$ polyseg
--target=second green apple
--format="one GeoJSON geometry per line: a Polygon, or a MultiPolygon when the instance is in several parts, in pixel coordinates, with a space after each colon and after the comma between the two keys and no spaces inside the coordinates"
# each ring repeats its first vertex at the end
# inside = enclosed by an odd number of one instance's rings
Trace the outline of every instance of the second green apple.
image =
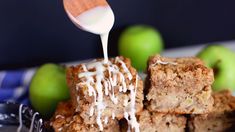
{"type": "Polygon", "coordinates": [[[196,56],[202,59],[208,67],[213,68],[214,72],[215,80],[212,87],[214,91],[217,91],[225,89],[229,89],[233,91],[235,90],[235,53],[231,50],[223,46],[219,45],[210,45],[202,50],[202,51],[196,56]]]}
{"type": "Polygon", "coordinates": [[[127,28],[121,35],[119,41],[119,54],[123,56],[131,59],[132,63],[132,65],[140,71],[142,71],[146,69],[148,57],[154,54],[159,53],[163,50],[163,40],[159,32],[154,28],[150,26],[144,25],[137,25],[127,28]]]}

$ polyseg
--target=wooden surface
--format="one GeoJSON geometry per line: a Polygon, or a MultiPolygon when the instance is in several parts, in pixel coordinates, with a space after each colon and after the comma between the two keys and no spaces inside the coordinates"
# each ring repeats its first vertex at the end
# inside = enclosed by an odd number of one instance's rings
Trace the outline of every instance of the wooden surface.
{"type": "Polygon", "coordinates": [[[72,16],[76,17],[78,16],[85,11],[86,11],[95,7],[100,6],[104,6],[108,5],[107,1],[105,0],[63,0],[65,10],[69,12],[72,16]]]}

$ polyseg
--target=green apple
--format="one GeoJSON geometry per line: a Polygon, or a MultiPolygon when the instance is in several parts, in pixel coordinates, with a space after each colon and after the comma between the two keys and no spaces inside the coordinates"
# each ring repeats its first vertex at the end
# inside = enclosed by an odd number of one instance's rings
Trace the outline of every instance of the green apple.
{"type": "Polygon", "coordinates": [[[213,90],[218,91],[224,89],[226,89],[235,90],[235,53],[229,49],[224,47],[220,45],[210,45],[202,50],[197,56],[203,60],[208,67],[213,68],[214,72],[215,80],[212,86],[213,88],[213,90]]]}
{"type": "Polygon", "coordinates": [[[69,99],[69,93],[68,88],[66,82],[65,68],[61,66],[54,64],[49,63],[41,66],[36,72],[31,82],[29,91],[30,101],[35,110],[39,112],[43,117],[48,118],[52,115],[55,110],[56,107],[58,102],[69,99]]]}
{"type": "Polygon", "coordinates": [[[132,63],[133,66],[139,70],[142,71],[146,69],[148,57],[154,54],[160,53],[162,51],[163,47],[163,40],[160,33],[157,30],[150,26],[144,25],[136,25],[128,28],[122,33],[119,39],[118,46],[119,54],[123,56],[131,59],[132,63]]]}

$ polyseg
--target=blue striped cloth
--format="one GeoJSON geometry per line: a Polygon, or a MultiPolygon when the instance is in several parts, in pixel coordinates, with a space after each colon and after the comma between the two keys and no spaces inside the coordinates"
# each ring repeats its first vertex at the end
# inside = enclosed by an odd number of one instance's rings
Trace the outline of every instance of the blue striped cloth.
{"type": "Polygon", "coordinates": [[[28,97],[29,85],[32,78],[35,72],[35,69],[28,69],[26,70],[20,70],[2,71],[0,73],[0,101],[11,101],[28,105],[29,103],[28,97]]]}

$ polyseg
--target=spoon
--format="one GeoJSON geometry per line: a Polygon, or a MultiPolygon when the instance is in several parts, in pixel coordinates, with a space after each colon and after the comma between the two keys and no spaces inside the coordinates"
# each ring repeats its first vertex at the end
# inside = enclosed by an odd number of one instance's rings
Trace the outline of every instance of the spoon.
{"type": "Polygon", "coordinates": [[[114,23],[114,15],[112,10],[106,0],[63,0],[65,10],[71,20],[75,25],[81,29],[92,33],[101,35],[102,34],[107,34],[111,29],[114,23]]]}

